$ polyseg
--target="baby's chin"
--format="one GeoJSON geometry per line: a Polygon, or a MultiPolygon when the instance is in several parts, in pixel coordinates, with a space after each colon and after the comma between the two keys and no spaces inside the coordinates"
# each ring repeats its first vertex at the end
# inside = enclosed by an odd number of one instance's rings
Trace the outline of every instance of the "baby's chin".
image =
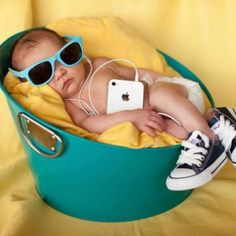
{"type": "Polygon", "coordinates": [[[61,91],[61,95],[63,99],[73,98],[77,98],[79,94],[79,90],[78,87],[72,85],[67,88],[61,91]]]}

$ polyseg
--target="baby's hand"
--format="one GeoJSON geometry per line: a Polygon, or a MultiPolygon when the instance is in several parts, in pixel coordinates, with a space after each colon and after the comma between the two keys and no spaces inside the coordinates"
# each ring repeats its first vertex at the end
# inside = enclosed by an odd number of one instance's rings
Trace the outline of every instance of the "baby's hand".
{"type": "Polygon", "coordinates": [[[163,119],[154,109],[150,108],[145,108],[143,109],[139,109],[131,111],[130,115],[131,115],[130,119],[136,126],[139,130],[145,132],[151,136],[155,137],[156,133],[155,131],[164,131],[165,129],[165,125],[163,119]]]}

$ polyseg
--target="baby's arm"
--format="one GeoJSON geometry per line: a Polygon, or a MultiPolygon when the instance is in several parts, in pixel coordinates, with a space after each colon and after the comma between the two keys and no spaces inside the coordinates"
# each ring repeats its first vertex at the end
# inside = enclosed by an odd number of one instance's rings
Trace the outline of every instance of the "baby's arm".
{"type": "Polygon", "coordinates": [[[151,108],[131,110],[129,111],[123,111],[109,114],[105,114],[93,116],[89,116],[84,112],[80,109],[76,107],[73,103],[66,101],[66,108],[72,119],[75,124],[86,130],[90,132],[98,133],[102,133],[107,129],[117,124],[125,121],[129,121],[135,124],[137,128],[141,131],[145,132],[151,136],[155,136],[156,135],[155,131],[164,131],[165,127],[164,122],[160,115],[151,108]]]}

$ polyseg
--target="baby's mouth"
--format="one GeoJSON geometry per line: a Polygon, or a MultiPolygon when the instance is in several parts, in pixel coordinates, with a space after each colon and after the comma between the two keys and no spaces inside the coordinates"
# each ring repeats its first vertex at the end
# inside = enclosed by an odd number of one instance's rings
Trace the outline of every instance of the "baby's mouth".
{"type": "Polygon", "coordinates": [[[59,86],[60,86],[62,90],[68,87],[68,86],[71,82],[73,79],[71,78],[67,79],[64,83],[62,80],[60,84],[59,82],[59,86]]]}

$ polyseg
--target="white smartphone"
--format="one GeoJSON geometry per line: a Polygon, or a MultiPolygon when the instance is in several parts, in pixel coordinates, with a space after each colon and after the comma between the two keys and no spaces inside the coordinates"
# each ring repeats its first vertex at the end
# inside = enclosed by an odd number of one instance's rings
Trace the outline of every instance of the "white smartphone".
{"type": "Polygon", "coordinates": [[[125,80],[123,80],[113,79],[109,81],[108,88],[107,109],[107,114],[124,110],[132,110],[136,109],[143,108],[144,91],[144,87],[142,83],[140,82],[125,80]]]}

